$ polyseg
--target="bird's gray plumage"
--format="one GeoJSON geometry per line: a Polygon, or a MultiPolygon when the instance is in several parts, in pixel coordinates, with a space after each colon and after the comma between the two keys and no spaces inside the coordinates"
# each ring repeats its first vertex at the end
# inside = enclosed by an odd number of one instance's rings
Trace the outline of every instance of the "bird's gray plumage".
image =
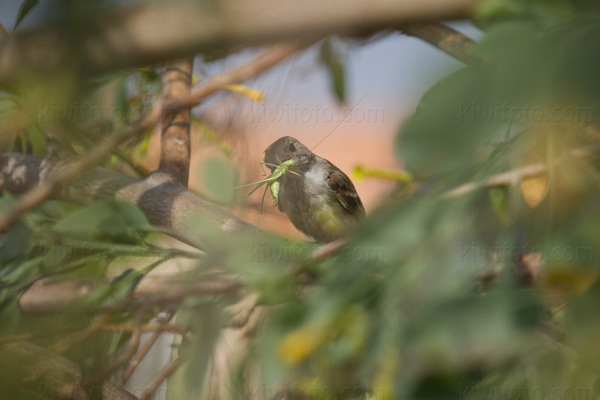
{"type": "MultiPolygon", "coordinates": [[[[306,235],[320,242],[328,242],[343,237],[353,230],[358,222],[365,214],[363,205],[351,181],[345,174],[329,161],[312,153],[309,149],[293,137],[286,136],[279,139],[269,146],[265,152],[265,162],[277,165],[292,158],[296,164],[289,169],[301,175],[299,176],[288,172],[278,180],[281,185],[278,203],[279,210],[285,212],[295,227],[306,235]]],[[[276,168],[269,166],[272,171],[276,168]]]]}

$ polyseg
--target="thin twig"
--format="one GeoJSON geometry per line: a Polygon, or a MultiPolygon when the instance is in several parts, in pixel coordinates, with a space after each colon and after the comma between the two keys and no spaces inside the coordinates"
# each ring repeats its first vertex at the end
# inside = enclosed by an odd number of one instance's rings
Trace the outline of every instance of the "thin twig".
{"type": "Polygon", "coordinates": [[[142,332],[141,327],[144,315],[144,310],[139,310],[136,315],[133,333],[128,346],[109,367],[97,374],[90,382],[97,383],[109,378],[120,366],[132,358],[138,350],[142,332]]]}
{"type": "Polygon", "coordinates": [[[103,318],[100,318],[84,328],[70,335],[61,341],[58,342],[49,348],[54,353],[61,353],[69,348],[75,344],[84,340],[94,333],[99,330],[103,323],[103,318]]]}
{"type": "Polygon", "coordinates": [[[483,64],[483,60],[472,54],[471,50],[477,42],[463,34],[447,26],[437,22],[430,23],[415,23],[403,25],[400,29],[407,34],[421,39],[429,43],[457,59],[469,65],[483,64]]]}
{"type": "MultiPolygon", "coordinates": [[[[163,333],[169,325],[168,323],[175,314],[173,309],[171,309],[160,323],[156,324],[157,328],[151,337],[146,340],[144,344],[133,359],[130,362],[127,368],[119,380],[116,386],[122,387],[126,384],[135,370],[163,333]]],[[[180,332],[181,328],[177,331],[180,332]]]]}
{"type": "Polygon", "coordinates": [[[156,323],[152,324],[143,324],[138,327],[129,325],[113,324],[106,324],[101,326],[100,330],[104,331],[113,332],[126,332],[130,333],[134,332],[139,329],[142,332],[156,332],[160,333],[165,332],[177,333],[189,330],[191,327],[179,324],[156,323]]]}
{"type": "Polygon", "coordinates": [[[600,155],[600,144],[594,144],[574,149],[562,156],[556,158],[549,163],[538,163],[525,166],[517,169],[494,175],[482,181],[476,182],[469,182],[450,190],[443,194],[442,198],[456,198],[465,195],[482,188],[489,188],[503,186],[512,186],[516,185],[524,179],[535,177],[547,172],[549,165],[553,166],[562,162],[569,156],[577,158],[587,158],[600,155]]]}
{"type": "Polygon", "coordinates": [[[114,150],[114,154],[122,161],[127,165],[141,178],[146,177],[151,171],[144,166],[134,161],[128,154],[118,148],[114,150]]]}
{"type": "Polygon", "coordinates": [[[139,400],[147,400],[151,399],[154,394],[161,384],[180,367],[183,363],[181,356],[174,359],[159,373],[145,390],[139,400]]]}
{"type": "Polygon", "coordinates": [[[196,85],[192,89],[188,98],[182,99],[177,99],[166,105],[167,110],[172,111],[178,110],[195,106],[202,99],[222,89],[228,85],[239,83],[246,81],[257,76],[264,71],[269,69],[296,53],[310,46],[313,42],[304,44],[296,43],[283,43],[272,47],[242,66],[232,69],[218,76],[196,85]]]}
{"type": "Polygon", "coordinates": [[[0,344],[19,341],[30,340],[34,337],[34,335],[30,333],[26,333],[24,334],[20,334],[2,337],[0,337],[0,344]]]}

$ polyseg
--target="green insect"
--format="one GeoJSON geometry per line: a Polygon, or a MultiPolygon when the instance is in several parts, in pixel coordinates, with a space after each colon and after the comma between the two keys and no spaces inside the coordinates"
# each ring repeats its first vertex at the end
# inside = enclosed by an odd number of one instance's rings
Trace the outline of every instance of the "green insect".
{"type": "Polygon", "coordinates": [[[268,184],[263,194],[260,207],[259,220],[257,225],[260,226],[260,222],[262,214],[264,199],[268,188],[270,188],[271,193],[271,197],[274,201],[274,206],[277,206],[278,202],[281,185],[279,179],[288,172],[299,176],[301,175],[296,172],[289,170],[295,163],[294,159],[290,159],[279,164],[279,165],[268,163],[261,163],[261,168],[265,174],[265,172],[262,166],[265,165],[276,169],[265,179],[255,182],[235,187],[235,189],[246,187],[253,185],[257,185],[253,190],[246,195],[247,198],[263,185],[268,184]]]}

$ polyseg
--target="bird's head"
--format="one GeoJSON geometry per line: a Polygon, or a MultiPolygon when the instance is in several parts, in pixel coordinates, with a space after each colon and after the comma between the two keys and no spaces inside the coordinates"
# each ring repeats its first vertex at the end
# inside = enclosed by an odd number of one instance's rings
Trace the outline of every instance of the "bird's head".
{"type": "MultiPolygon", "coordinates": [[[[267,163],[278,165],[285,161],[292,159],[294,162],[294,166],[292,170],[306,171],[312,164],[314,162],[315,156],[308,148],[296,139],[287,135],[277,140],[268,147],[265,152],[264,162],[267,163]]],[[[276,167],[269,166],[272,172],[276,167]]]]}

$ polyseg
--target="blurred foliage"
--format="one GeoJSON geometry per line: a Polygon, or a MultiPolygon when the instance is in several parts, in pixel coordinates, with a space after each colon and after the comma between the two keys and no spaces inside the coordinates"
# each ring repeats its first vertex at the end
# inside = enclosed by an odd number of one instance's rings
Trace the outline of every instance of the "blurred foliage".
{"type": "MultiPolygon", "coordinates": [[[[597,309],[600,299],[600,211],[598,160],[573,157],[570,150],[599,143],[598,110],[600,103],[600,16],[596,1],[489,0],[480,5],[474,20],[486,34],[472,52],[483,62],[454,71],[428,90],[414,114],[399,130],[395,151],[408,169],[414,189],[374,210],[351,241],[335,256],[315,263],[309,256],[317,244],[277,240],[259,242],[252,233],[233,241],[215,232],[210,253],[183,275],[185,283],[196,283],[216,268],[240,275],[268,310],[268,316],[248,337],[248,347],[236,359],[227,385],[233,397],[333,399],[454,398],[461,399],[598,398],[600,382],[597,309]],[[490,188],[479,187],[457,198],[443,197],[447,191],[467,182],[481,183],[494,176],[540,162],[553,164],[543,176],[490,188]]],[[[158,235],[135,206],[106,200],[82,207],[50,200],[1,233],[0,243],[0,340],[25,334],[34,342],[76,361],[88,380],[107,370],[132,333],[96,331],[82,339],[73,335],[95,323],[134,324],[136,309],[122,308],[110,313],[149,271],[174,254],[153,244],[158,235]],[[38,279],[52,277],[93,280],[94,289],[63,312],[49,317],[21,314],[17,300],[38,279]]],[[[15,91],[7,88],[0,98],[0,126],[3,130],[2,149],[46,156],[83,154],[114,129],[131,124],[150,111],[160,95],[160,66],[99,76],[75,63],[49,79],[25,72],[15,91]]],[[[192,328],[177,347],[184,364],[173,380],[180,398],[208,396],[206,373],[215,362],[211,358],[227,321],[225,308],[236,300],[227,295],[189,296],[180,305],[176,321],[192,328]]],[[[233,150],[204,119],[193,118],[219,153],[200,166],[209,197],[231,205],[236,171],[229,156],[233,150]]],[[[334,95],[342,103],[347,92],[342,52],[336,39],[321,43],[321,60],[328,70],[334,95]]],[[[140,160],[148,148],[151,133],[124,146],[124,153],[140,160]]],[[[86,28],[85,7],[71,5],[77,34],[86,28]]],[[[3,381],[2,392],[28,399],[34,397],[3,381]]],[[[0,203],[0,213],[19,198],[5,194],[0,203]]],[[[227,48],[203,55],[205,60],[227,55],[227,48]]],[[[105,166],[124,169],[127,164],[117,157],[105,166]]],[[[25,2],[20,20],[36,2],[25,2]]],[[[160,310],[150,309],[142,318],[145,322],[160,310]]]]}
{"type": "Polygon", "coordinates": [[[332,38],[326,40],[321,44],[320,53],[320,61],[327,69],[331,84],[331,88],[337,100],[340,104],[346,104],[346,90],[347,92],[346,74],[344,64],[344,59],[341,48],[342,44],[339,39],[332,38]]]}

